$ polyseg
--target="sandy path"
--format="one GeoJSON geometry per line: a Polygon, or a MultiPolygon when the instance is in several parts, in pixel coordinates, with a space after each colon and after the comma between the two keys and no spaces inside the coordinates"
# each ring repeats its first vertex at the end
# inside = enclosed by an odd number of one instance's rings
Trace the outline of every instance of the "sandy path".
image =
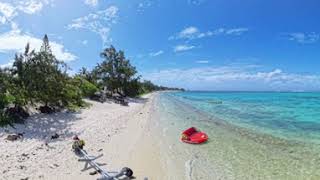
{"type": "Polygon", "coordinates": [[[21,179],[25,178],[34,179],[96,179],[99,175],[93,176],[88,175],[92,170],[81,172],[84,164],[77,161],[77,158],[71,150],[72,138],[73,135],[78,135],[87,142],[85,148],[91,155],[105,154],[97,161],[108,164],[104,167],[110,170],[118,170],[125,166],[132,167],[138,180],[147,177],[150,179],[161,179],[162,170],[157,145],[152,143],[151,116],[154,106],[154,101],[155,95],[148,95],[145,99],[130,103],[129,107],[119,106],[118,104],[108,103],[103,104],[90,101],[93,106],[78,113],[59,113],[51,115],[37,115],[28,119],[26,125],[17,125],[16,129],[8,128],[0,128],[0,167],[1,179],[21,179]],[[3,140],[9,132],[25,133],[23,139],[13,142],[3,140]],[[51,140],[51,136],[55,133],[61,134],[57,140],[51,140]]]}

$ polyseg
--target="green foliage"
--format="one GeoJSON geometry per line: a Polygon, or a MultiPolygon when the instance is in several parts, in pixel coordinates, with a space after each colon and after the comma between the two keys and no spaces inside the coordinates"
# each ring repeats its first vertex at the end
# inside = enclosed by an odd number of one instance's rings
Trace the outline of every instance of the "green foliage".
{"type": "Polygon", "coordinates": [[[9,124],[12,122],[10,118],[10,117],[7,116],[6,112],[6,108],[13,102],[14,98],[8,91],[8,85],[10,81],[10,77],[8,73],[4,70],[0,69],[0,126],[7,125],[5,124],[9,124]]]}
{"type": "Polygon", "coordinates": [[[80,71],[79,75],[78,73],[77,76],[78,77],[79,77],[89,82],[95,86],[98,87],[98,82],[97,82],[98,80],[97,73],[94,69],[92,72],[88,71],[84,66],[80,71]]]}
{"type": "Polygon", "coordinates": [[[101,54],[103,61],[95,67],[92,71],[82,68],[79,74],[74,77],[70,77],[66,72],[68,68],[66,64],[56,59],[51,49],[47,35],[43,37],[43,43],[39,52],[30,49],[30,45],[27,44],[23,53],[15,55],[13,67],[5,69],[0,69],[0,125],[10,124],[14,122],[16,117],[21,117],[25,118],[28,114],[24,110],[27,105],[39,105],[50,112],[50,108],[53,112],[56,110],[66,108],[70,110],[77,110],[78,108],[88,106],[88,104],[83,101],[83,97],[93,97],[98,91],[107,89],[111,94],[115,93],[124,96],[136,97],[142,94],[160,90],[180,90],[155,85],[149,81],[141,82],[136,69],[125,56],[123,51],[118,51],[112,46],[104,50],[101,54]]]}
{"type": "Polygon", "coordinates": [[[106,48],[101,54],[101,56],[105,60],[97,66],[94,70],[94,71],[97,76],[100,86],[106,86],[108,90],[114,93],[117,93],[123,96],[128,96],[128,95],[125,89],[131,82],[135,80],[135,76],[137,72],[135,67],[131,65],[129,60],[125,58],[124,52],[122,51],[117,51],[112,45],[110,48],[106,48]]]}
{"type": "Polygon", "coordinates": [[[78,84],[78,88],[79,87],[81,91],[83,96],[86,97],[91,97],[99,90],[97,86],[85,79],[80,77],[76,77],[75,80],[79,82],[78,84]]]}
{"type": "Polygon", "coordinates": [[[62,92],[63,98],[62,100],[63,106],[64,107],[68,108],[70,110],[74,110],[84,105],[84,103],[82,99],[83,98],[81,90],[79,87],[79,86],[78,82],[77,82],[72,79],[70,79],[68,83],[67,82],[62,92]]]}
{"type": "Polygon", "coordinates": [[[25,64],[23,83],[25,85],[31,99],[37,102],[39,102],[47,106],[59,106],[61,101],[64,97],[62,93],[67,83],[67,77],[66,73],[61,70],[65,67],[65,64],[57,60],[51,52],[48,44],[49,43],[44,40],[42,51],[35,54],[31,59],[24,62],[25,64]]]}
{"type": "Polygon", "coordinates": [[[127,84],[124,88],[124,91],[127,96],[131,97],[135,97],[139,95],[144,93],[144,89],[143,91],[140,81],[139,83],[139,78],[137,78],[133,80],[128,83],[127,84]]]}
{"type": "Polygon", "coordinates": [[[90,72],[85,68],[82,68],[78,76],[83,78],[95,85],[99,88],[102,89],[106,87],[111,93],[116,93],[122,96],[127,96],[134,97],[138,96],[142,94],[160,90],[181,90],[183,89],[169,88],[155,85],[150,81],[140,82],[140,76],[137,76],[137,71],[135,67],[131,65],[130,61],[126,58],[123,51],[118,51],[112,46],[109,48],[107,48],[100,54],[103,59],[104,60],[100,63],[90,72]]]}
{"type": "MultiPolygon", "coordinates": [[[[66,72],[67,68],[66,64],[56,59],[51,50],[49,43],[48,37],[45,35],[42,46],[39,52],[35,52],[34,50],[30,50],[29,44],[26,45],[25,52],[21,54],[16,54],[12,68],[0,71],[0,121],[4,122],[8,120],[6,112],[9,106],[14,107],[17,109],[22,109],[27,105],[31,104],[44,106],[55,110],[63,108],[69,108],[76,109],[77,107],[81,107],[85,104],[82,100],[83,94],[81,85],[68,76],[66,72]]],[[[90,85],[87,85],[83,88],[87,91],[84,93],[91,93],[93,87],[86,87],[90,85]]]]}

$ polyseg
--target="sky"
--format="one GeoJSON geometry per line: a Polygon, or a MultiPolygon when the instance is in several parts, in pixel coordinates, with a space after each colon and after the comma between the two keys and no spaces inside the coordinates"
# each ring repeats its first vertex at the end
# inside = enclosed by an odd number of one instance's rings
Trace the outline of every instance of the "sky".
{"type": "Polygon", "coordinates": [[[123,50],[144,80],[149,80],[160,85],[175,87],[181,87],[191,90],[266,91],[320,91],[320,1],[316,0],[227,0],[76,0],[0,0],[0,67],[10,66],[15,53],[22,52],[28,41],[33,49],[39,50],[44,33],[48,35],[53,52],[59,60],[66,62],[70,67],[69,74],[76,74],[82,66],[91,69],[98,63],[102,61],[99,54],[103,49],[112,45],[119,50],[123,50]]]}

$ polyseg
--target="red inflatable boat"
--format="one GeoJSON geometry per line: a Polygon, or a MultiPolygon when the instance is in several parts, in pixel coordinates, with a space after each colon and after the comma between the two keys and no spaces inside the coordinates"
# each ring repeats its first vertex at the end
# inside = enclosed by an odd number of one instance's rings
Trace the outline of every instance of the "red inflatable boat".
{"type": "Polygon", "coordinates": [[[206,133],[198,131],[197,130],[195,127],[192,127],[188,129],[184,131],[183,131],[181,139],[181,141],[186,142],[184,143],[199,144],[205,142],[208,140],[208,137],[206,133]]]}

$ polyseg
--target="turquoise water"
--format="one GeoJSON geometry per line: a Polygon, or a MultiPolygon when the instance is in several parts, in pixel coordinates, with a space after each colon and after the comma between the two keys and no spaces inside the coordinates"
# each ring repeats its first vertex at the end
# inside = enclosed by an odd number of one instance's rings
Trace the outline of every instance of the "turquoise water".
{"type": "Polygon", "coordinates": [[[312,141],[317,141],[320,136],[320,93],[292,93],[250,92],[247,93],[243,92],[178,92],[178,93],[167,94],[197,109],[205,112],[213,116],[240,126],[249,128],[256,131],[267,133],[282,137],[289,138],[312,141]]]}
{"type": "Polygon", "coordinates": [[[320,93],[259,93],[205,92],[178,92],[176,93],[160,93],[156,110],[158,119],[156,121],[159,128],[161,156],[164,160],[164,165],[167,169],[168,179],[186,179],[190,180],[197,179],[225,179],[238,180],[277,179],[292,180],[309,179],[320,180],[320,130],[320,93]],[[207,133],[209,137],[208,142],[201,145],[190,145],[180,141],[181,132],[192,125],[207,133]]]}

